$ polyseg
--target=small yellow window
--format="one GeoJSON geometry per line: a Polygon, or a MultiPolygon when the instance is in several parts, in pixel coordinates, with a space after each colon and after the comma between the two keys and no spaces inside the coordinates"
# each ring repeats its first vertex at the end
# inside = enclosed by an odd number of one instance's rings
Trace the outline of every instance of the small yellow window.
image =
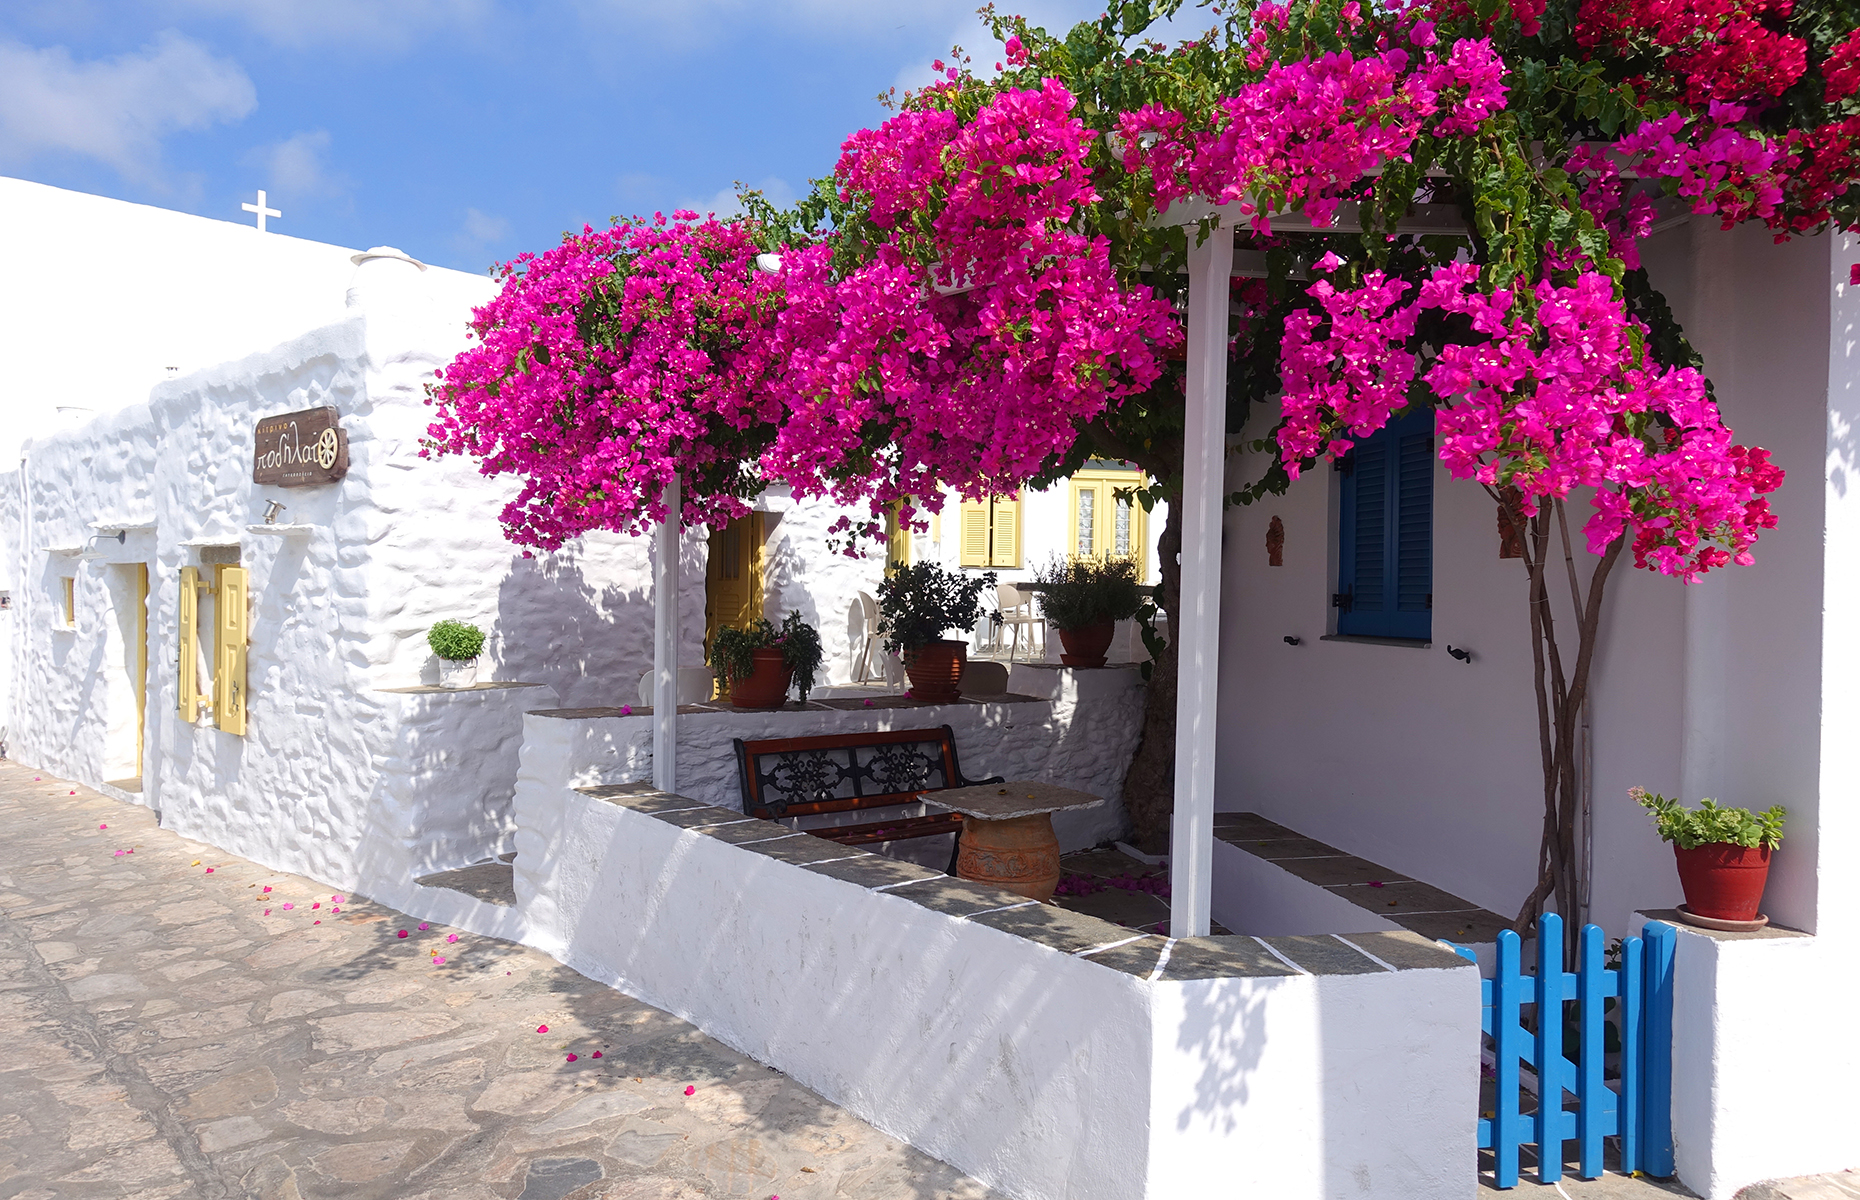
{"type": "Polygon", "coordinates": [[[1124,468],[1090,468],[1077,473],[1071,478],[1072,519],[1069,531],[1070,552],[1076,556],[1135,557],[1144,578],[1149,576],[1149,555],[1146,514],[1129,491],[1146,486],[1142,471],[1124,468]]]}
{"type": "Polygon", "coordinates": [[[1017,569],[1021,566],[1021,499],[1017,493],[1010,496],[990,498],[980,502],[964,499],[960,506],[960,535],[959,564],[965,567],[1017,569]]]}
{"type": "Polygon", "coordinates": [[[62,577],[63,611],[63,625],[68,628],[75,628],[77,623],[77,613],[75,597],[75,576],[62,577]]]}

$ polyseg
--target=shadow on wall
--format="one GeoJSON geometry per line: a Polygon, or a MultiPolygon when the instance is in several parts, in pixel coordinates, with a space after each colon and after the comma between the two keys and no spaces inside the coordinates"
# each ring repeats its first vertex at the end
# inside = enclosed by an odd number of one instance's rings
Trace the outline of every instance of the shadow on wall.
{"type": "MultiPolygon", "coordinates": [[[[939,1028],[908,1039],[889,1039],[886,1054],[868,1059],[855,1078],[840,1074],[843,1064],[815,1068],[854,1093],[911,1094],[909,1106],[892,1109],[889,1131],[934,1155],[942,1137],[968,1143],[992,1136],[996,1152],[983,1159],[1011,1158],[1016,1146],[1047,1109],[1094,1111],[1078,1093],[1104,1086],[1075,1065],[1111,1043],[1113,1058],[1135,1057],[1130,1041],[1149,1037],[1120,1005],[1080,1005],[1072,974],[1105,970],[1092,963],[1038,952],[985,960],[947,939],[926,940],[909,922],[909,902],[845,886],[843,901],[796,924],[774,994],[744,991],[745,958],[734,935],[757,926],[752,911],[768,900],[755,886],[794,866],[746,859],[756,878],[745,882],[715,936],[693,938],[690,905],[679,901],[703,893],[714,903],[715,878],[675,850],[652,870],[643,862],[640,847],[619,836],[582,845],[583,829],[564,828],[559,835],[603,864],[603,873],[643,871],[644,891],[658,900],[627,914],[632,951],[616,957],[598,905],[590,905],[568,940],[569,951],[612,964],[634,986],[666,985],[672,994],[659,1001],[675,1008],[682,992],[727,997],[780,1012],[772,1030],[761,1018],[742,1021],[806,1061],[823,1057],[805,1048],[828,1029],[856,1038],[920,1016],[926,1008],[949,1015],[939,1028]],[[811,923],[853,935],[862,948],[862,965],[854,969],[808,935],[811,923]],[[1071,1041],[1077,1052],[1058,1068],[1053,1041],[1071,1041]],[[669,969],[658,947],[685,947],[679,967],[669,969]],[[998,1102],[1007,1098],[977,1131],[977,1106],[998,1102]],[[873,986],[881,973],[897,986],[873,986]]],[[[622,1030],[607,1054],[629,1073],[680,1070],[702,1083],[728,1081],[733,1068],[697,1042],[676,1037],[673,1018],[662,1017],[622,1030]]],[[[780,1089],[755,1119],[756,1129],[785,1142],[844,1123],[845,1113],[801,1080],[780,1089]]],[[[932,1200],[949,1196],[956,1170],[918,1175],[893,1196],[932,1200]]],[[[589,1011],[575,1010],[596,1029],[615,1029],[596,985],[588,984],[589,1011]]],[[[1108,1125],[1133,1119],[1120,1095],[1100,1108],[1108,1125]]],[[[711,1007],[718,1039],[730,1037],[729,1000],[711,1007]]],[[[1076,1132],[1082,1143],[1097,1144],[1108,1132],[1087,1127],[1076,1132]]],[[[804,1073],[794,1062],[783,1073],[804,1073]]]]}
{"type": "MultiPolygon", "coordinates": [[[[577,550],[566,550],[529,559],[514,555],[498,593],[497,615],[492,630],[499,648],[499,679],[550,685],[566,708],[633,703],[639,675],[651,669],[653,654],[653,598],[648,584],[632,587],[615,582],[598,585],[590,581],[577,550]]],[[[642,560],[636,578],[649,578],[642,556],[630,547],[616,547],[615,554],[632,554],[642,560]]]]}

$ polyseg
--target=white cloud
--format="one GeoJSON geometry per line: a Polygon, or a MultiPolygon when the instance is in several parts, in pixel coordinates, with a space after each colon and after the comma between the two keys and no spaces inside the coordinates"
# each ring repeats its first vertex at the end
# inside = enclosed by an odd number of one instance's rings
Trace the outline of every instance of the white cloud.
{"type": "Polygon", "coordinates": [[[451,240],[452,247],[462,257],[471,258],[491,250],[508,238],[511,227],[510,222],[503,217],[487,213],[469,206],[465,211],[460,227],[451,240]]]}
{"type": "Polygon", "coordinates": [[[286,199],[302,199],[343,194],[349,189],[350,181],[346,176],[331,171],[325,159],[332,140],[327,130],[301,131],[286,140],[258,147],[245,157],[245,164],[259,168],[264,172],[269,192],[286,199]]]}
{"type": "Polygon", "coordinates": [[[258,101],[253,83],[237,62],[216,57],[202,44],[170,30],[139,51],[107,59],[77,62],[63,46],[42,49],[0,40],[0,161],[23,162],[45,153],[71,153],[103,161],[128,178],[148,182],[159,177],[162,140],[171,133],[235,121],[252,111],[258,101]]]}
{"type": "Polygon", "coordinates": [[[242,21],[274,43],[296,47],[340,42],[352,50],[401,50],[421,36],[434,30],[478,26],[492,11],[493,0],[170,0],[169,8],[192,15],[208,15],[242,21]]]}
{"type": "MultiPolygon", "coordinates": [[[[677,206],[694,210],[702,216],[713,214],[721,218],[733,216],[743,212],[735,185],[719,190],[706,200],[689,201],[677,206]]],[[[760,191],[769,202],[779,208],[793,203],[797,198],[793,187],[784,180],[776,177],[767,177],[761,181],[750,185],[755,190],[760,191]]]]}

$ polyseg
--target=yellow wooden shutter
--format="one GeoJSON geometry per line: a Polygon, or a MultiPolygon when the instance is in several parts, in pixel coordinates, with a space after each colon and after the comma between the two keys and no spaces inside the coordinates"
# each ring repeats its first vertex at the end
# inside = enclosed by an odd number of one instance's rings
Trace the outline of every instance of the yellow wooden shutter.
{"type": "Polygon", "coordinates": [[[1020,498],[1016,497],[995,497],[992,502],[992,531],[989,567],[1018,569],[1021,565],[1020,528],[1020,498]]]}
{"type": "Polygon", "coordinates": [[[977,502],[965,499],[960,504],[960,531],[959,564],[965,567],[987,567],[990,563],[990,508],[987,502],[977,502]]]}
{"type": "Polygon", "coordinates": [[[177,708],[181,719],[191,723],[199,717],[198,657],[197,638],[199,572],[195,566],[181,567],[178,609],[178,647],[177,708]]]}
{"type": "Polygon", "coordinates": [[[215,568],[217,589],[214,685],[216,722],[221,731],[242,735],[246,732],[247,700],[248,572],[242,567],[222,565],[215,568]]]}
{"type": "Polygon", "coordinates": [[[885,509],[885,532],[887,569],[910,565],[911,560],[911,530],[900,522],[901,501],[892,501],[885,509]]]}

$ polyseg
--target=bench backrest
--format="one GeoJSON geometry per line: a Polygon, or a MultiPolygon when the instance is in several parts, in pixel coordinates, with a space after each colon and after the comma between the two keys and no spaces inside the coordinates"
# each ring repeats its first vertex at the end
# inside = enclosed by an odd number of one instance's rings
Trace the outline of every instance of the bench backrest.
{"type": "Polygon", "coordinates": [[[764,819],[878,808],[909,803],[920,793],[963,785],[952,728],[947,725],[934,728],[749,741],[735,739],[744,813],[764,819]]]}

